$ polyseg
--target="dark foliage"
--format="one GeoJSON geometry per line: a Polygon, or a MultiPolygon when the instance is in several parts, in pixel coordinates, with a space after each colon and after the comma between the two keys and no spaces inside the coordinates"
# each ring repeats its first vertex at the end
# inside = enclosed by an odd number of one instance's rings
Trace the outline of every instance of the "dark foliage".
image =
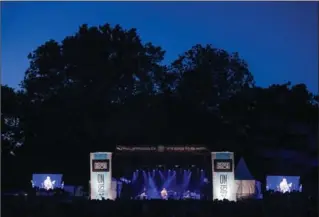
{"type": "Polygon", "coordinates": [[[17,92],[6,86],[2,86],[2,154],[6,155],[7,162],[12,162],[13,170],[24,166],[26,175],[35,172],[44,172],[48,170],[65,173],[72,172],[74,180],[78,180],[77,174],[88,171],[88,153],[94,151],[113,151],[116,144],[204,144],[213,150],[228,149],[236,152],[254,162],[258,162],[257,152],[265,148],[301,150],[309,154],[314,153],[309,144],[312,138],[316,142],[318,119],[318,96],[311,95],[304,84],[293,85],[273,85],[268,88],[256,87],[251,73],[246,62],[236,53],[232,54],[209,45],[197,45],[186,52],[170,65],[166,66],[162,64],[165,52],[162,48],[149,43],[143,44],[135,29],[124,30],[119,26],[112,27],[107,24],[99,27],[81,26],[76,34],[66,37],[61,43],[51,40],[40,46],[29,55],[30,65],[21,84],[23,91],[17,92]],[[16,155],[13,160],[8,156],[11,151],[16,155]]]}

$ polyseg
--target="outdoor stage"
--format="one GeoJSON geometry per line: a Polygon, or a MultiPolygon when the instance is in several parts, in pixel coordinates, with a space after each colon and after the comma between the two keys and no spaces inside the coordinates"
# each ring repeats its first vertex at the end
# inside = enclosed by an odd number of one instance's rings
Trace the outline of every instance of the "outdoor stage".
{"type": "Polygon", "coordinates": [[[91,153],[91,164],[90,197],[97,200],[122,198],[131,199],[211,199],[235,201],[241,198],[246,198],[254,196],[260,191],[260,182],[256,181],[250,174],[243,159],[238,164],[236,171],[240,178],[235,180],[235,173],[234,152],[212,152],[204,146],[185,145],[183,146],[117,146],[115,152],[103,152],[91,153]]]}
{"type": "MultiPolygon", "coordinates": [[[[89,198],[95,200],[123,198],[128,199],[162,199],[166,200],[171,199],[190,199],[203,200],[211,199],[235,201],[247,198],[254,198],[258,199],[262,198],[261,182],[255,179],[249,171],[242,156],[235,166],[233,152],[211,152],[203,146],[190,146],[185,146],[117,146],[116,152],[98,152],[90,153],[90,165],[89,198]]],[[[64,185],[63,174],[44,173],[46,174],[33,174],[31,182],[33,189],[42,190],[38,193],[51,194],[55,194],[54,190],[61,190],[67,192],[72,195],[80,195],[83,190],[83,186],[64,185]]],[[[297,191],[302,192],[302,184],[300,181],[300,176],[293,176],[288,174],[278,175],[270,175],[266,175],[266,190],[284,193],[297,191]]]]}
{"type": "Polygon", "coordinates": [[[113,176],[122,181],[122,186],[121,191],[117,193],[121,198],[140,199],[204,199],[211,198],[211,183],[208,181],[211,180],[211,160],[210,153],[206,147],[200,146],[146,146],[132,147],[118,146],[113,157],[113,176]]]}

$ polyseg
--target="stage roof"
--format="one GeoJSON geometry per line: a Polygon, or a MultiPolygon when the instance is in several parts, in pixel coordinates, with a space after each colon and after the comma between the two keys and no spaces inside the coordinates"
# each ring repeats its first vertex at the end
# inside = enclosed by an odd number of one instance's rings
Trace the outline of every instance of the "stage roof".
{"type": "Polygon", "coordinates": [[[158,146],[117,146],[113,156],[113,167],[114,167],[113,171],[117,171],[119,174],[123,170],[135,170],[138,168],[154,168],[160,166],[164,168],[184,167],[211,168],[211,160],[210,151],[204,146],[192,146],[188,145],[180,146],[164,146],[160,145],[158,146]]]}

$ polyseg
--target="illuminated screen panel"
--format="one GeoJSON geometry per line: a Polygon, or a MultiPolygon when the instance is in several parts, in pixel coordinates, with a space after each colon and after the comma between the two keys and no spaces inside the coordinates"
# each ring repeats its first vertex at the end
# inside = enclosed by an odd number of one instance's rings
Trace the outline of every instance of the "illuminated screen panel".
{"type": "Polygon", "coordinates": [[[232,160],[230,159],[215,159],[214,162],[214,172],[232,172],[232,160]]]}
{"type": "Polygon", "coordinates": [[[270,191],[274,191],[284,193],[288,193],[294,191],[300,191],[301,193],[300,177],[298,176],[267,176],[266,179],[266,190],[270,191]]]}
{"type": "Polygon", "coordinates": [[[109,172],[109,159],[104,159],[106,160],[92,160],[92,171],[95,172],[109,172]]]}
{"type": "Polygon", "coordinates": [[[48,190],[57,188],[61,188],[63,174],[33,174],[32,177],[33,187],[36,187],[48,190]]]}

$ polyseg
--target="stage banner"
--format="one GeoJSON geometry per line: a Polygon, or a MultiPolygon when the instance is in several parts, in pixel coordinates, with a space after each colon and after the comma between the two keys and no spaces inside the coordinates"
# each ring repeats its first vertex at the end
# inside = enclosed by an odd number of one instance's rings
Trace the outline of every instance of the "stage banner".
{"type": "Polygon", "coordinates": [[[184,153],[207,152],[209,153],[207,148],[205,146],[187,145],[176,145],[172,146],[168,145],[148,146],[129,146],[117,145],[116,147],[116,151],[119,152],[173,152],[177,153],[176,152],[184,153]]]}
{"type": "Polygon", "coordinates": [[[111,165],[112,157],[112,153],[108,152],[97,152],[93,153],[90,153],[90,198],[93,200],[111,199],[114,200],[111,188],[112,186],[112,169],[111,165]]]}
{"type": "Polygon", "coordinates": [[[212,184],[213,194],[213,200],[218,199],[216,200],[221,200],[225,199],[231,201],[236,201],[236,185],[234,175],[234,153],[232,152],[213,152],[211,153],[212,165],[212,172],[213,180],[212,184]]]}

